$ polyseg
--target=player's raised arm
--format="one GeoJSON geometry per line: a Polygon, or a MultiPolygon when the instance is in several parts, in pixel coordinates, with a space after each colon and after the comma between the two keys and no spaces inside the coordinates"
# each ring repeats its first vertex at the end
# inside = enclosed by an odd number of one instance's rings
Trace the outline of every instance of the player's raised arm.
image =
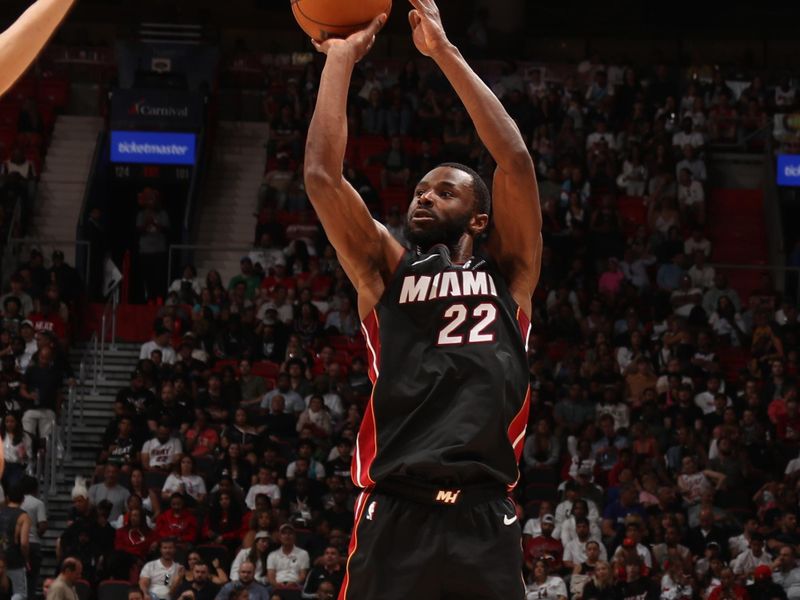
{"type": "Polygon", "coordinates": [[[421,53],[432,58],[449,80],[472,119],[480,138],[498,165],[493,187],[493,226],[489,240],[489,250],[508,280],[514,298],[529,316],[531,312],[531,297],[539,279],[541,248],[541,211],[534,166],[518,128],[498,99],[466,62],[456,47],[447,39],[435,0],[409,0],[414,8],[409,14],[415,44],[421,53]]]}
{"type": "Polygon", "coordinates": [[[19,19],[0,35],[0,95],[4,94],[26,70],[42,49],[74,3],[74,0],[39,0],[28,8],[19,19]]]}
{"type": "Polygon", "coordinates": [[[343,164],[347,141],[347,97],[354,65],[365,56],[374,42],[375,36],[385,22],[387,15],[381,15],[366,29],[352,35],[345,40],[331,39],[321,44],[314,42],[316,48],[328,56],[322,75],[315,112],[308,131],[304,172],[307,193],[329,239],[336,250],[342,265],[359,294],[359,312],[363,318],[379,300],[391,270],[399,261],[404,251],[384,227],[374,221],[359,194],[343,177],[343,164]]]}

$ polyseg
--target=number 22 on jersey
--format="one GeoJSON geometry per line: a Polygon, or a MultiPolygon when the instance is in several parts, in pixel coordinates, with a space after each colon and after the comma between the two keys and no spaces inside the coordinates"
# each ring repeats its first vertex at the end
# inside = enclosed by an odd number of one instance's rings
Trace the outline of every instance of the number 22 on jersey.
{"type": "Polygon", "coordinates": [[[478,343],[487,343],[495,341],[495,333],[487,331],[497,318],[497,309],[494,304],[486,302],[478,305],[472,309],[461,303],[451,305],[444,313],[445,323],[439,332],[437,342],[437,346],[451,346],[478,343]]]}

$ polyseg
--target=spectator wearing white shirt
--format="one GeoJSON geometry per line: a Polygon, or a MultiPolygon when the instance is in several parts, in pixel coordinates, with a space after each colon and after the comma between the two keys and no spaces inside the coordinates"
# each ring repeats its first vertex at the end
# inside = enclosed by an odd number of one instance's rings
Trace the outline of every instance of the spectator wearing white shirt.
{"type": "Polygon", "coordinates": [[[699,250],[705,254],[706,258],[710,257],[712,248],[710,241],[706,238],[704,236],[702,228],[697,227],[692,230],[691,236],[684,241],[684,253],[692,257],[696,251],[699,250]]]}
{"type": "Polygon", "coordinates": [[[242,564],[246,562],[252,562],[255,566],[255,571],[254,580],[263,585],[268,585],[267,574],[267,570],[268,550],[270,538],[269,532],[265,531],[260,531],[256,533],[254,542],[252,548],[244,548],[240,550],[231,564],[230,573],[230,579],[235,582],[240,580],[239,570],[242,564]]]}
{"type": "Polygon", "coordinates": [[[332,427],[332,422],[330,413],[324,404],[323,397],[318,394],[312,394],[309,399],[308,406],[300,415],[297,422],[296,429],[298,433],[302,433],[304,429],[309,429],[315,438],[324,439],[331,435],[332,427]]]}
{"type": "Polygon", "coordinates": [[[670,300],[675,314],[682,317],[688,318],[694,309],[702,305],[703,293],[701,289],[697,287],[692,287],[692,281],[689,275],[683,275],[680,280],[680,284],[678,288],[671,293],[670,300]]]}
{"type": "Polygon", "coordinates": [[[786,594],[788,600],[796,600],[800,599],[800,568],[797,563],[794,550],[791,546],[785,545],[780,549],[777,561],[777,567],[774,571],[772,577],[774,582],[782,586],[786,594]]]}
{"type": "Polygon", "coordinates": [[[570,515],[562,522],[558,524],[557,531],[554,531],[554,537],[559,538],[565,548],[569,542],[579,538],[579,534],[577,524],[585,518],[589,527],[587,539],[593,539],[600,540],[602,535],[598,523],[600,518],[592,518],[589,512],[589,506],[588,501],[582,498],[578,498],[573,503],[570,515]]]}
{"type": "Polygon", "coordinates": [[[685,168],[679,172],[678,181],[678,201],[681,212],[687,221],[701,225],[705,223],[705,193],[703,189],[702,184],[694,179],[690,170],[685,168]]]}
{"type": "Polygon", "coordinates": [[[150,359],[151,355],[154,350],[160,350],[162,354],[162,360],[163,364],[170,365],[174,364],[177,358],[175,350],[171,347],[171,332],[163,326],[159,326],[154,333],[153,339],[145,343],[141,346],[139,357],[140,360],[150,359]]]}
{"type": "Polygon", "coordinates": [[[279,536],[282,547],[270,553],[267,559],[267,567],[268,581],[273,588],[293,589],[300,590],[310,567],[310,561],[308,553],[295,545],[295,529],[290,523],[284,523],[279,530],[279,536]]]}
{"type": "Polygon", "coordinates": [[[523,537],[527,536],[532,538],[541,536],[541,517],[545,515],[554,513],[554,505],[549,501],[545,500],[540,503],[539,508],[538,516],[529,518],[526,522],[523,529],[523,537]]]}
{"type": "Polygon", "coordinates": [[[606,142],[609,150],[612,150],[616,149],[616,142],[613,133],[609,132],[607,124],[604,119],[599,119],[596,123],[594,132],[588,135],[586,141],[586,149],[588,153],[602,140],[606,142]]]}
{"type": "Polygon", "coordinates": [[[749,548],[737,556],[731,563],[731,567],[734,573],[738,576],[750,577],[757,566],[764,565],[771,568],[773,560],[771,556],[764,550],[764,540],[762,534],[755,532],[750,535],[749,548]]]}
{"type": "Polygon", "coordinates": [[[255,484],[251,485],[244,501],[249,510],[255,510],[256,506],[256,499],[258,495],[263,494],[269,498],[273,507],[277,507],[281,499],[281,492],[279,487],[272,481],[272,471],[265,466],[261,466],[258,471],[255,484]]]}
{"type": "Polygon", "coordinates": [[[164,421],[158,425],[155,437],[145,442],[142,448],[141,456],[142,464],[145,470],[155,470],[167,473],[171,471],[173,467],[179,460],[183,452],[182,445],[179,439],[172,436],[171,428],[168,422],[164,421]]]}
{"type": "Polygon", "coordinates": [[[607,553],[599,538],[591,536],[590,531],[590,525],[587,517],[571,517],[574,523],[575,537],[564,544],[563,528],[562,526],[562,542],[564,545],[563,562],[564,567],[571,570],[586,561],[587,557],[587,552],[586,548],[589,543],[594,543],[599,545],[599,558],[604,561],[607,560],[607,553]]]}
{"type": "Polygon", "coordinates": [[[796,90],[791,85],[790,78],[784,77],[779,86],[776,86],[774,94],[774,103],[777,109],[787,109],[792,107],[795,105],[796,97],[796,90]]]}
{"type": "Polygon", "coordinates": [[[159,558],[145,564],[140,573],[139,586],[146,597],[155,600],[171,600],[170,587],[174,580],[178,576],[179,564],[174,561],[176,546],[174,539],[166,538],[159,541],[159,558]]]}
{"type": "Polygon", "coordinates": [[[566,586],[562,578],[548,574],[548,565],[546,560],[542,559],[535,560],[532,574],[529,582],[526,586],[525,600],[538,600],[542,599],[553,600],[567,600],[567,591],[566,586]]]}
{"type": "Polygon", "coordinates": [[[695,148],[689,144],[682,147],[683,159],[676,164],[676,179],[679,175],[681,170],[685,168],[691,172],[694,179],[704,183],[707,179],[707,171],[705,162],[696,156],[695,148]]]}
{"type": "Polygon", "coordinates": [[[189,304],[194,303],[200,296],[202,292],[203,281],[197,277],[197,272],[194,266],[190,265],[186,265],[183,270],[182,277],[174,280],[167,291],[177,293],[182,303],[189,304]]]}
{"type": "Polygon", "coordinates": [[[165,481],[162,490],[162,498],[167,502],[174,492],[190,497],[198,503],[202,503],[205,499],[207,494],[206,486],[202,477],[194,473],[194,459],[189,455],[184,455],[180,460],[177,471],[170,474],[165,481]]]}
{"type": "Polygon", "coordinates": [[[656,257],[648,254],[641,246],[636,246],[625,250],[624,258],[620,265],[626,280],[640,290],[649,287],[651,283],[647,269],[657,261],[656,257]]]}
{"type": "Polygon", "coordinates": [[[697,394],[694,400],[695,404],[701,409],[704,415],[707,415],[715,411],[714,399],[717,393],[723,392],[722,382],[719,376],[715,374],[711,374],[708,378],[706,384],[706,390],[697,394]]]}
{"type": "Polygon", "coordinates": [[[268,232],[262,232],[256,246],[248,255],[253,265],[260,264],[265,274],[270,274],[277,263],[281,263],[285,264],[286,258],[282,249],[275,247],[271,234],[268,232]]]}
{"type": "Polygon", "coordinates": [[[623,163],[622,170],[617,179],[617,184],[624,192],[628,196],[633,196],[638,197],[644,195],[648,178],[648,171],[646,166],[642,163],[640,153],[638,146],[632,147],[629,155],[623,163]]]}
{"type": "Polygon", "coordinates": [[[699,288],[704,291],[711,288],[714,282],[715,274],[714,268],[706,264],[706,254],[701,250],[694,251],[694,263],[688,272],[693,287],[699,288]]]}
{"type": "Polygon", "coordinates": [[[672,140],[673,148],[679,152],[687,145],[697,149],[702,148],[705,143],[703,135],[697,131],[693,131],[693,120],[689,117],[684,117],[681,122],[681,130],[673,135],[672,140]]]}
{"type": "Polygon", "coordinates": [[[750,535],[758,530],[759,524],[757,519],[750,517],[744,523],[743,531],[740,535],[729,538],[728,543],[729,550],[731,558],[735,558],[740,554],[749,548],[750,539],[750,535]]]}

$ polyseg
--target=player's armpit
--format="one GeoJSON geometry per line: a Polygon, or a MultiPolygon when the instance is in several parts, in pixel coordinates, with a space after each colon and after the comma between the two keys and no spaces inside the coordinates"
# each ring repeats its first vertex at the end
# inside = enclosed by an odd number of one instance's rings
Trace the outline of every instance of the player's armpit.
{"type": "Polygon", "coordinates": [[[489,252],[508,281],[510,291],[527,316],[531,316],[531,298],[538,283],[541,268],[542,238],[542,218],[538,191],[533,164],[528,156],[527,160],[520,160],[511,173],[499,168],[495,171],[493,184],[492,223],[488,244],[489,252]]]}

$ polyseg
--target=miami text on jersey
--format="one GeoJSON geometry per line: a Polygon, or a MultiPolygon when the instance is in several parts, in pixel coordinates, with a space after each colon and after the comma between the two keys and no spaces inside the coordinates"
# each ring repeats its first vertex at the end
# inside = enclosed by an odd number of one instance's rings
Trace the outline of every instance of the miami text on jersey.
{"type": "Polygon", "coordinates": [[[408,275],[404,279],[399,300],[399,304],[426,302],[442,298],[477,296],[497,296],[497,288],[491,275],[485,271],[449,271],[433,275],[408,275]]]}

